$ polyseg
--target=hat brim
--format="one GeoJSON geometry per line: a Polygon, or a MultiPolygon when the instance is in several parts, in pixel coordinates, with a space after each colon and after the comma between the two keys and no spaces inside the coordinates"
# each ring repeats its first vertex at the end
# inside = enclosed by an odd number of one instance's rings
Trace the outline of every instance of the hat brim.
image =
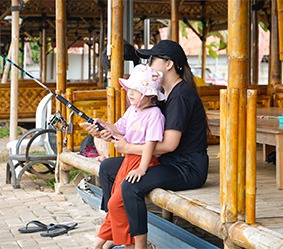
{"type": "Polygon", "coordinates": [[[129,80],[123,78],[119,78],[119,82],[122,87],[127,91],[128,91],[129,87],[131,83],[130,84],[129,80]]]}

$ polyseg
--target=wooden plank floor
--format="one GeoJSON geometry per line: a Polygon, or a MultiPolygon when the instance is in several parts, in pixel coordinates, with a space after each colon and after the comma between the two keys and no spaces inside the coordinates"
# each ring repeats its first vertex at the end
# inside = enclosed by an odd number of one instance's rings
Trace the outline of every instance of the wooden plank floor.
{"type": "MultiPolygon", "coordinates": [[[[256,222],[261,225],[266,227],[283,235],[283,190],[277,190],[276,185],[275,172],[276,168],[274,164],[265,162],[262,161],[262,145],[258,145],[257,150],[257,181],[256,212],[256,222]]],[[[208,149],[210,159],[209,174],[206,184],[202,188],[194,190],[183,191],[177,192],[180,194],[191,199],[197,200],[202,203],[206,203],[210,208],[219,212],[220,209],[219,202],[220,197],[219,192],[219,160],[218,156],[219,150],[219,145],[210,145],[208,149]]]]}

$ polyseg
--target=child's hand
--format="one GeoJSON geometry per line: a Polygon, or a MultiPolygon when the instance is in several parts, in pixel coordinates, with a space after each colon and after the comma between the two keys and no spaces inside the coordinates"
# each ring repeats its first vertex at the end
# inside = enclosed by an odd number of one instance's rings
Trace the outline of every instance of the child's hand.
{"type": "Polygon", "coordinates": [[[145,171],[139,168],[134,170],[133,170],[129,172],[126,178],[127,181],[132,183],[139,182],[142,176],[145,175],[145,171]]]}
{"type": "Polygon", "coordinates": [[[82,127],[83,128],[90,134],[94,137],[100,137],[100,133],[98,128],[96,124],[96,122],[101,121],[97,119],[93,124],[86,122],[81,123],[79,124],[81,128],[82,127]]]}

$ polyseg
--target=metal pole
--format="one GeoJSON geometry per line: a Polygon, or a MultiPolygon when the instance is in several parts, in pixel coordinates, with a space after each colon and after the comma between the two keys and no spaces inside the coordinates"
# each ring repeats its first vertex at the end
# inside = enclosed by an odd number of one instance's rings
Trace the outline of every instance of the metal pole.
{"type": "Polygon", "coordinates": [[[150,40],[150,19],[145,19],[144,22],[144,48],[147,49],[149,48],[150,40]]]}

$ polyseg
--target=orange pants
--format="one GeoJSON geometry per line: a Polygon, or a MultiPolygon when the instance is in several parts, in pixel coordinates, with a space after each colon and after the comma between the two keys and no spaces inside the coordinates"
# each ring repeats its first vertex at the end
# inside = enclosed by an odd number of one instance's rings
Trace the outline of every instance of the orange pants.
{"type": "MultiPolygon", "coordinates": [[[[113,240],[115,245],[123,245],[134,244],[134,238],[130,236],[130,229],[127,216],[124,207],[122,196],[121,186],[123,181],[127,175],[129,171],[130,171],[139,167],[141,156],[133,155],[126,155],[120,168],[117,174],[112,190],[111,197],[108,203],[108,208],[109,210],[103,223],[98,234],[98,237],[105,240],[113,240]]],[[[157,158],[153,156],[150,163],[149,167],[159,164],[157,158]]]]}

